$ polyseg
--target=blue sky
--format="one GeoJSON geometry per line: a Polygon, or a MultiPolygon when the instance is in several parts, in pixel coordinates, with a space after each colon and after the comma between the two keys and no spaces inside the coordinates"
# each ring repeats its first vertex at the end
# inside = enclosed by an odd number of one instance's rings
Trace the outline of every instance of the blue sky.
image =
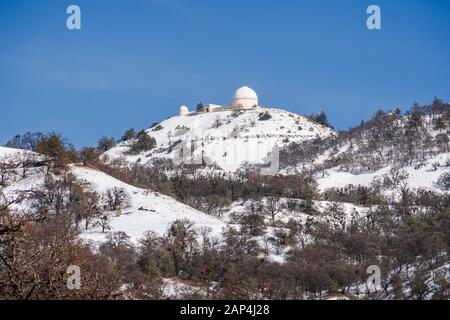
{"type": "Polygon", "coordinates": [[[218,0],[71,0],[0,0],[0,145],[14,135],[28,131],[58,131],[77,146],[94,145],[102,135],[118,137],[128,128],[143,128],[177,113],[180,105],[185,104],[192,108],[197,102],[228,103],[237,87],[249,85],[258,92],[262,104],[304,114],[326,111],[334,127],[344,129],[370,117],[377,109],[409,108],[413,102],[429,103],[435,95],[450,101],[450,2],[446,0],[371,0],[318,0],[312,1],[218,0]],[[382,10],[382,31],[369,31],[366,27],[366,10],[369,4],[378,4],[382,10]],[[71,4],[80,5],[82,12],[82,31],[66,30],[66,7],[71,4]]]}

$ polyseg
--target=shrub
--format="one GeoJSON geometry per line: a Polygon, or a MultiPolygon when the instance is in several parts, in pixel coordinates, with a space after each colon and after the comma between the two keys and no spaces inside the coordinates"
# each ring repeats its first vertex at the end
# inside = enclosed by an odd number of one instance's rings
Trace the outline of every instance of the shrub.
{"type": "Polygon", "coordinates": [[[443,173],[439,178],[437,182],[438,187],[443,190],[447,190],[446,191],[450,190],[450,173],[446,172],[447,173],[443,173]]]}
{"type": "Polygon", "coordinates": [[[150,136],[143,130],[141,130],[137,135],[137,136],[134,142],[131,147],[131,152],[135,154],[137,154],[151,150],[156,147],[156,139],[150,136]]]}
{"type": "Polygon", "coordinates": [[[327,114],[323,111],[321,111],[320,114],[313,114],[308,117],[311,120],[326,127],[328,127],[332,128],[328,120],[328,118],[327,114]]]}
{"type": "Polygon", "coordinates": [[[155,122],[150,125],[150,129],[151,129],[157,126],[158,124],[159,126],[159,122],[155,122]]]}
{"type": "Polygon", "coordinates": [[[115,211],[128,207],[130,204],[130,197],[128,193],[127,193],[125,189],[121,188],[113,187],[115,188],[109,189],[107,190],[103,197],[104,206],[105,210],[111,211],[115,211]]]}
{"type": "Polygon", "coordinates": [[[266,121],[272,118],[272,117],[268,111],[264,112],[263,112],[259,114],[259,120],[262,121],[266,121]]]}
{"type": "Polygon", "coordinates": [[[82,160],[84,165],[93,164],[94,164],[98,163],[100,154],[99,153],[95,148],[90,147],[86,147],[82,149],[79,155],[80,159],[82,160]]]}
{"type": "Polygon", "coordinates": [[[116,142],[114,138],[103,137],[98,141],[98,145],[97,149],[102,152],[105,152],[112,148],[116,146],[116,142]]]}
{"type": "Polygon", "coordinates": [[[126,130],[121,139],[122,142],[124,142],[135,138],[136,137],[136,133],[134,129],[132,128],[127,130],[126,130]]]}

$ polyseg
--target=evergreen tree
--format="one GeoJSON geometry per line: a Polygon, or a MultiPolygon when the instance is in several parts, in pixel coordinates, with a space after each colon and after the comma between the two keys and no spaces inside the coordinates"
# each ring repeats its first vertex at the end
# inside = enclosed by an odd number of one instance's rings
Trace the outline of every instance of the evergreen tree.
{"type": "Polygon", "coordinates": [[[145,131],[146,130],[141,130],[137,135],[135,141],[131,147],[131,151],[132,153],[137,154],[151,150],[156,147],[156,139],[148,135],[145,131]]]}
{"type": "Polygon", "coordinates": [[[80,158],[83,162],[84,165],[90,164],[94,164],[98,162],[99,158],[99,153],[95,148],[91,147],[84,147],[80,153],[80,158]]]}
{"type": "Polygon", "coordinates": [[[410,111],[409,112],[410,118],[409,125],[412,127],[417,127],[421,125],[422,123],[422,116],[421,107],[418,103],[414,103],[410,111]]]}
{"type": "Polygon", "coordinates": [[[196,107],[196,111],[199,112],[203,112],[205,111],[204,104],[203,106],[202,102],[199,102],[196,107]]]}
{"type": "Polygon", "coordinates": [[[52,158],[56,167],[62,167],[67,163],[68,159],[65,146],[63,141],[59,134],[52,133],[48,137],[44,138],[37,144],[36,149],[37,152],[48,156],[52,158]]]}
{"type": "Polygon", "coordinates": [[[132,128],[127,130],[126,130],[123,135],[121,139],[122,142],[124,142],[135,138],[136,137],[136,133],[134,129],[132,128]]]}
{"type": "Polygon", "coordinates": [[[328,118],[327,114],[323,111],[321,111],[318,115],[314,114],[308,117],[311,119],[311,120],[324,126],[332,128],[328,120],[328,118]]]}
{"type": "Polygon", "coordinates": [[[316,121],[320,124],[327,127],[331,127],[328,121],[328,117],[326,113],[323,111],[322,110],[318,116],[317,115],[316,121]]]}
{"type": "Polygon", "coordinates": [[[106,152],[107,151],[115,146],[116,146],[116,142],[114,138],[102,137],[98,142],[98,144],[97,149],[102,152],[106,152]]]}

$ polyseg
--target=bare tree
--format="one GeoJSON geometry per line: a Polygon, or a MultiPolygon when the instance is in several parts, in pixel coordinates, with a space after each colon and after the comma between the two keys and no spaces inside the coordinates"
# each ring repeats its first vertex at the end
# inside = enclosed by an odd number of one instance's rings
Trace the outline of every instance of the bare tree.
{"type": "Polygon", "coordinates": [[[15,175],[16,171],[16,164],[11,157],[9,157],[5,156],[5,157],[0,158],[0,186],[6,187],[8,181],[15,175]]]}
{"type": "Polygon", "coordinates": [[[102,229],[102,233],[104,233],[108,230],[110,230],[110,218],[109,214],[105,213],[104,213],[99,217],[98,222],[102,229]]]}
{"type": "Polygon", "coordinates": [[[126,190],[122,188],[115,187],[107,190],[104,195],[103,198],[105,210],[112,211],[116,211],[124,208],[130,205],[130,197],[126,190]]]}
{"type": "Polygon", "coordinates": [[[272,221],[275,221],[275,216],[279,213],[280,213],[282,208],[281,203],[280,197],[276,195],[269,195],[266,199],[265,204],[266,204],[265,208],[268,213],[270,214],[272,221]]]}

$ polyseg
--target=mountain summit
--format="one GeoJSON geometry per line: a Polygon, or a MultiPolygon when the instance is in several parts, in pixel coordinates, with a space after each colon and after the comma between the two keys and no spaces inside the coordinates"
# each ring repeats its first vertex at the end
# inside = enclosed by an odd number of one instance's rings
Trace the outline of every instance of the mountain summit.
{"type": "Polygon", "coordinates": [[[282,148],[293,142],[299,143],[308,140],[319,138],[325,138],[335,134],[332,129],[321,125],[299,115],[279,109],[271,109],[256,107],[251,109],[231,108],[225,108],[210,112],[195,112],[185,115],[172,117],[148,129],[146,133],[156,140],[156,147],[150,150],[134,154],[131,149],[134,140],[124,141],[104,154],[111,159],[123,157],[131,163],[137,163],[146,164],[157,158],[168,158],[179,162],[186,154],[186,150],[193,152],[188,161],[200,161],[199,164],[205,163],[214,164],[226,171],[235,171],[246,163],[257,165],[268,164],[270,156],[275,146],[282,148]]]}

